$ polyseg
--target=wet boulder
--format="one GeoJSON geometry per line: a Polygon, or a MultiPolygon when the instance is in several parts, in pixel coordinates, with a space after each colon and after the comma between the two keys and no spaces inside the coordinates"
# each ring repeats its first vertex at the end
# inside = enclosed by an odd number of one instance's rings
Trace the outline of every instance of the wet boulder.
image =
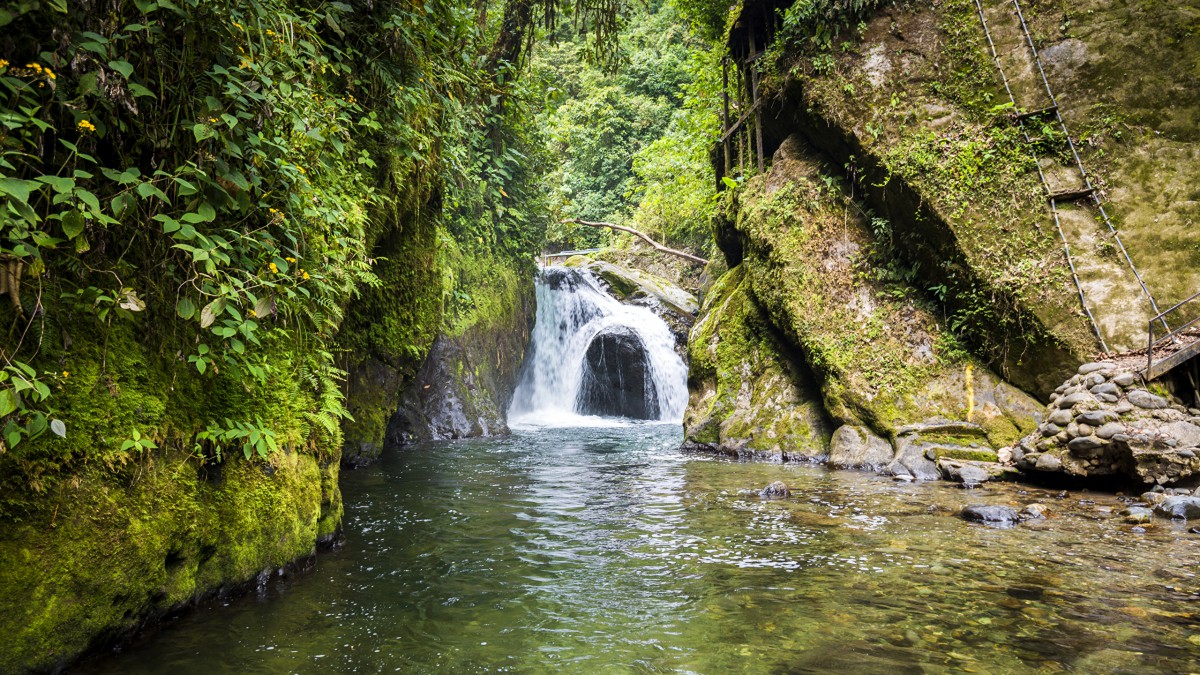
{"type": "Polygon", "coordinates": [[[978,522],[987,525],[1003,527],[1015,525],[1020,519],[1017,510],[1007,506],[973,505],[965,508],[960,514],[963,519],[973,522],[978,522]]]}
{"type": "Polygon", "coordinates": [[[1190,496],[1167,496],[1154,507],[1157,512],[1167,517],[1191,520],[1200,518],[1200,497],[1190,496]]]}
{"type": "Polygon", "coordinates": [[[633,329],[625,326],[615,326],[605,329],[594,337],[585,354],[582,380],[575,408],[580,414],[627,417],[637,419],[659,419],[658,398],[647,350],[641,339],[633,329]]]}
{"type": "Polygon", "coordinates": [[[791,494],[790,490],[784,482],[780,481],[774,481],[760,491],[759,496],[764,499],[781,499],[788,498],[791,494]]]}

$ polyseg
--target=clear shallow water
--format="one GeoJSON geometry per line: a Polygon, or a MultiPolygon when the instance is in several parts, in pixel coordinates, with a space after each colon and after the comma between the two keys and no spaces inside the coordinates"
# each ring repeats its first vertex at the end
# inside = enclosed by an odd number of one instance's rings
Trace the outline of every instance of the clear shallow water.
{"type": "Polygon", "coordinates": [[[614,427],[519,429],[512,438],[421,445],[390,453],[380,466],[344,473],[346,547],[318,557],[314,571],[274,583],[265,593],[189,613],[123,654],[86,664],[83,672],[168,673],[408,672],[413,673],[544,672],[610,673],[977,672],[1187,672],[1197,670],[1200,540],[1165,521],[1143,534],[1132,533],[1104,510],[1122,507],[1114,497],[1003,486],[967,491],[943,484],[902,484],[865,474],[794,465],[742,464],[678,453],[681,434],[675,425],[631,424],[614,427]],[[1023,504],[1045,502],[1055,515],[1038,528],[988,529],[953,517],[969,503],[1023,504]],[[780,478],[794,490],[789,501],[761,501],[755,492],[780,478]]]}

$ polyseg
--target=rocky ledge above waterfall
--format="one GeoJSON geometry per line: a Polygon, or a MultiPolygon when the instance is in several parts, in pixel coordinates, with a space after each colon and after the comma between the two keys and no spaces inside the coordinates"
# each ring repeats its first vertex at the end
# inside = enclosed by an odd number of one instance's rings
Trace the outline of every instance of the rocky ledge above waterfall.
{"type": "Polygon", "coordinates": [[[587,270],[597,278],[608,293],[622,303],[638,306],[645,306],[666,322],[676,339],[676,352],[686,359],[688,334],[695,321],[699,306],[696,295],[661,277],[649,273],[580,255],[575,255],[563,262],[564,267],[587,270]]]}

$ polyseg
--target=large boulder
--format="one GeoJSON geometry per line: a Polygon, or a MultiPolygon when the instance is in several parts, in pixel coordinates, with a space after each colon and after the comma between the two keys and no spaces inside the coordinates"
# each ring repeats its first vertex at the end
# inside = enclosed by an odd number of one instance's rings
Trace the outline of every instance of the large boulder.
{"type": "Polygon", "coordinates": [[[862,469],[877,471],[882,469],[892,461],[895,455],[893,447],[887,440],[880,437],[864,427],[853,425],[843,425],[834,432],[830,445],[829,466],[833,468],[862,469]]]}
{"type": "Polygon", "coordinates": [[[603,330],[593,338],[585,354],[582,379],[576,406],[578,412],[589,415],[616,416],[638,419],[657,419],[659,415],[658,397],[648,353],[641,339],[633,329],[625,326],[614,326],[603,330]]]}
{"type": "Polygon", "coordinates": [[[815,377],[797,353],[782,341],[749,291],[744,267],[737,267],[720,277],[706,294],[702,313],[692,331],[690,343],[689,404],[684,418],[685,448],[713,451],[745,457],[791,460],[818,460],[826,457],[829,438],[834,425],[825,413],[815,377]]]}

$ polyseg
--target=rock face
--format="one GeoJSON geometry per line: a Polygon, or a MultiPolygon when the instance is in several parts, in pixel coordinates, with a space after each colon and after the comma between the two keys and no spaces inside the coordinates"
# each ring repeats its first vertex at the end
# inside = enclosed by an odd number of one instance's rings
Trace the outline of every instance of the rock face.
{"type": "Polygon", "coordinates": [[[684,419],[685,448],[745,456],[791,460],[817,460],[825,458],[833,425],[824,411],[814,375],[774,330],[760,306],[750,294],[744,268],[735,268],[716,281],[705,298],[704,311],[692,331],[690,344],[689,403],[684,419]]]}
{"type": "Polygon", "coordinates": [[[1084,365],[1051,395],[1046,415],[1053,421],[1022,440],[1016,466],[1027,471],[1064,473],[1075,476],[1125,476],[1146,483],[1173,484],[1200,472],[1200,419],[1164,391],[1157,393],[1148,390],[1135,373],[1119,369],[1114,363],[1098,362],[1084,365]]]}
{"type": "Polygon", "coordinates": [[[636,333],[628,327],[618,326],[603,330],[592,341],[585,354],[583,375],[576,408],[581,414],[592,415],[629,417],[635,419],[655,419],[659,417],[658,400],[646,348],[636,333]]]}
{"type": "Polygon", "coordinates": [[[1040,423],[1040,404],[1006,383],[957,344],[916,293],[900,293],[860,270],[863,264],[891,265],[874,243],[870,224],[849,206],[849,194],[826,188],[834,179],[801,137],[793,135],[776,152],[769,172],[749,179],[730,206],[722,226],[733,232],[720,240],[738,239],[741,261],[711,288],[691,338],[691,403],[685,421],[689,444],[745,454],[770,449],[777,457],[819,459],[828,453],[834,466],[879,470],[901,477],[929,480],[942,477],[936,458],[958,452],[973,461],[996,460],[995,450],[1019,439],[1040,423]],[[829,446],[829,429],[841,427],[829,446]]]}
{"type": "Polygon", "coordinates": [[[396,331],[404,330],[403,324],[419,320],[424,325],[442,326],[430,338],[427,352],[394,336],[376,335],[369,326],[356,329],[362,344],[351,344],[353,357],[349,369],[347,407],[354,419],[344,425],[343,465],[360,466],[377,461],[385,447],[394,447],[425,440],[447,439],[507,433],[506,416],[534,322],[535,306],[532,278],[523,278],[503,264],[497,264],[473,266],[461,275],[481,275],[480,283],[492,288],[485,300],[476,300],[473,308],[463,311],[453,323],[438,313],[416,316],[412,307],[391,308],[384,297],[362,311],[381,311],[380,328],[396,331]]]}

